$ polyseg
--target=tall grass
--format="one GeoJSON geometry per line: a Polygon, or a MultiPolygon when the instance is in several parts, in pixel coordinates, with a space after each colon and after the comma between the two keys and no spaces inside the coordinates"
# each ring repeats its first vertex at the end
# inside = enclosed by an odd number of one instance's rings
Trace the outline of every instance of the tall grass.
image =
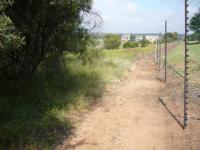
{"type": "Polygon", "coordinates": [[[143,48],[123,50],[104,50],[104,54],[105,56],[101,63],[95,64],[96,63],[83,65],[80,59],[71,54],[66,54],[65,59],[65,65],[60,68],[59,71],[50,73],[45,71],[41,71],[34,75],[31,80],[21,82],[1,81],[0,82],[0,149],[21,149],[19,150],[28,149],[51,149],[55,147],[65,139],[66,139],[73,127],[69,119],[68,115],[71,110],[75,111],[87,108],[91,103],[100,99],[104,91],[106,84],[122,77],[124,72],[127,70],[131,63],[139,54],[148,53],[152,51],[153,47],[143,48]]]}

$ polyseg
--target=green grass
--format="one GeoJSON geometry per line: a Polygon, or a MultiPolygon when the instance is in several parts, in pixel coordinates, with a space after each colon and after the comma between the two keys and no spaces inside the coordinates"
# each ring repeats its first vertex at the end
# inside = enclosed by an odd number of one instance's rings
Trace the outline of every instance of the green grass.
{"type": "MultiPolygon", "coordinates": [[[[190,64],[189,62],[190,70],[190,77],[191,81],[196,83],[199,84],[200,84],[199,78],[200,74],[200,44],[190,44],[189,47],[189,58],[190,64]]],[[[184,44],[182,44],[180,45],[174,49],[170,51],[169,56],[169,63],[172,64],[173,67],[181,73],[183,74],[184,68],[184,44]]]]}
{"type": "Polygon", "coordinates": [[[200,64],[200,44],[193,44],[189,46],[190,52],[191,60],[195,61],[195,63],[200,64]]]}
{"type": "Polygon", "coordinates": [[[180,45],[174,49],[170,50],[169,57],[169,63],[175,65],[181,63],[184,59],[184,45],[180,45]]]}
{"type": "Polygon", "coordinates": [[[121,50],[103,50],[105,56],[101,63],[95,64],[90,64],[82,65],[81,60],[71,54],[66,54],[65,59],[65,66],[60,67],[56,72],[41,71],[34,75],[33,79],[21,82],[0,81],[0,127],[0,149],[25,149],[29,150],[42,149],[51,149],[66,139],[73,127],[69,118],[70,111],[79,111],[83,109],[87,109],[92,102],[100,100],[106,85],[116,80],[120,79],[127,70],[134,59],[140,54],[146,54],[152,52],[154,46],[152,45],[147,48],[141,48],[121,50]]]}
{"type": "Polygon", "coordinates": [[[135,60],[136,56],[151,53],[154,49],[154,45],[150,45],[149,47],[141,48],[124,49],[112,50],[104,50],[104,52],[106,56],[104,62],[105,66],[104,64],[101,68],[105,71],[101,71],[104,72],[104,79],[108,82],[113,82],[111,81],[120,79],[129,68],[131,63],[135,60]]]}
{"type": "Polygon", "coordinates": [[[125,49],[111,50],[104,50],[105,53],[107,57],[112,58],[118,58],[123,59],[130,60],[132,61],[138,53],[143,54],[141,53],[146,53],[144,54],[151,52],[152,52],[155,47],[154,45],[150,45],[149,47],[140,48],[142,47],[136,48],[125,49]]]}

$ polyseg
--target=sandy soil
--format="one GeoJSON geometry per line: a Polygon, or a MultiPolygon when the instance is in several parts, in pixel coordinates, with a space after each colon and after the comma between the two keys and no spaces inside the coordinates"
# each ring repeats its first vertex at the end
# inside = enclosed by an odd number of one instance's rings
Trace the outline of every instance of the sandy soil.
{"type": "MultiPolygon", "coordinates": [[[[106,93],[103,97],[103,101],[101,106],[99,106],[87,114],[81,124],[77,128],[73,137],[69,140],[67,140],[56,149],[61,150],[199,150],[200,146],[198,136],[199,132],[195,130],[194,126],[189,127],[189,129],[183,130],[177,121],[182,120],[180,116],[176,121],[176,117],[168,107],[174,106],[174,101],[168,100],[172,97],[165,95],[162,98],[163,93],[163,89],[168,90],[168,94],[171,95],[170,88],[173,82],[166,87],[166,85],[160,81],[156,79],[157,72],[151,56],[138,60],[135,68],[133,64],[132,72],[122,81],[109,87],[106,93]],[[196,134],[196,138],[192,139],[192,134],[196,134]],[[159,101],[159,97],[164,99],[159,101]]],[[[174,114],[181,116],[181,111],[182,107],[181,102],[177,102],[178,109],[171,109],[178,112],[174,114]]],[[[199,122],[195,122],[197,129],[200,124],[199,122]]]]}

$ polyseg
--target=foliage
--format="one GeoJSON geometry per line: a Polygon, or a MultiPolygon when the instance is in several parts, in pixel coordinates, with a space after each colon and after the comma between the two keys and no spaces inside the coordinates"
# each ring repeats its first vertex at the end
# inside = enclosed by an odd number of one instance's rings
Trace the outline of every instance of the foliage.
{"type": "Polygon", "coordinates": [[[20,33],[16,31],[15,26],[14,26],[12,21],[9,17],[5,15],[4,11],[8,6],[12,5],[12,2],[6,1],[1,1],[0,4],[0,77],[5,76],[9,76],[14,73],[15,73],[15,70],[13,68],[15,67],[16,59],[18,59],[17,54],[21,53],[21,49],[24,44],[24,39],[20,34],[20,33]],[[14,55],[15,54],[17,55],[14,55]]]}
{"type": "Polygon", "coordinates": [[[98,64],[102,61],[104,57],[102,49],[97,49],[98,45],[101,45],[97,42],[99,42],[98,39],[94,36],[90,36],[90,38],[88,40],[87,44],[87,48],[86,50],[81,52],[82,53],[78,53],[78,57],[81,58],[81,59],[83,63],[83,65],[90,64],[98,64]]]}
{"type": "Polygon", "coordinates": [[[104,51],[100,50],[93,48],[94,49],[89,49],[85,50],[82,54],[81,52],[81,55],[79,55],[83,62],[83,66],[84,65],[89,63],[90,64],[98,64],[103,60],[104,56],[103,52],[104,51]]]}
{"type": "Polygon", "coordinates": [[[141,41],[140,40],[141,46],[142,47],[147,47],[150,43],[150,41],[145,38],[145,35],[141,41]]]}
{"type": "Polygon", "coordinates": [[[105,36],[105,41],[104,42],[106,50],[107,49],[118,49],[121,43],[121,39],[119,35],[109,34],[105,36]]]}
{"type": "Polygon", "coordinates": [[[49,59],[54,60],[58,59],[62,55],[64,51],[70,51],[77,52],[84,51],[86,47],[88,36],[87,30],[80,26],[83,19],[80,15],[81,12],[89,13],[91,8],[91,0],[87,0],[83,1],[76,0],[72,1],[66,0],[59,1],[55,0],[15,0],[13,4],[8,6],[4,10],[1,14],[6,14],[10,19],[6,25],[6,31],[12,27],[13,30],[11,37],[15,39],[13,41],[9,40],[9,42],[4,42],[4,45],[2,49],[7,52],[2,53],[1,57],[1,61],[0,66],[0,76],[2,76],[11,79],[24,79],[28,78],[33,75],[39,65],[49,59]],[[10,25],[12,21],[14,25],[10,25]],[[15,33],[15,36],[12,35],[15,33]]]}
{"type": "Polygon", "coordinates": [[[196,33],[192,33],[194,34],[189,35],[189,40],[192,41],[198,41],[199,40],[200,42],[199,38],[200,40],[200,34],[196,33]]]}
{"type": "Polygon", "coordinates": [[[131,41],[136,41],[136,35],[132,34],[131,33],[130,40],[131,41]]]}
{"type": "Polygon", "coordinates": [[[163,42],[165,42],[165,37],[166,35],[167,42],[173,42],[179,40],[179,36],[177,32],[172,32],[174,33],[168,32],[167,34],[163,36],[162,41],[163,42]]]}
{"type": "Polygon", "coordinates": [[[139,47],[139,44],[136,42],[126,42],[123,46],[123,48],[132,48],[139,47]]]}
{"type": "Polygon", "coordinates": [[[199,12],[195,14],[195,17],[194,15],[190,21],[190,28],[193,32],[194,30],[193,38],[196,38],[194,39],[200,41],[200,10],[199,12]]]}
{"type": "MultiPolygon", "coordinates": [[[[67,111],[72,104],[89,103],[90,99],[95,99],[101,96],[104,83],[100,82],[100,74],[97,73],[90,67],[82,69],[83,67],[81,63],[77,66],[72,66],[78,68],[71,68],[66,64],[70,62],[65,62],[67,58],[63,57],[66,51],[83,54],[88,44],[89,37],[87,29],[81,26],[83,18],[80,13],[90,13],[91,5],[91,0],[79,1],[81,0],[33,0],[15,0],[14,2],[6,0],[1,0],[0,3],[0,91],[0,149],[46,149],[45,145],[50,146],[55,145],[68,135],[71,128],[71,124],[63,113],[67,111]],[[30,144],[35,148],[29,148],[25,146],[30,144]],[[87,98],[87,102],[83,101],[87,98]]],[[[95,57],[92,53],[90,57],[95,57]]],[[[85,55],[89,55],[87,51],[85,55]]],[[[81,62],[78,58],[77,62],[81,62]]]]}

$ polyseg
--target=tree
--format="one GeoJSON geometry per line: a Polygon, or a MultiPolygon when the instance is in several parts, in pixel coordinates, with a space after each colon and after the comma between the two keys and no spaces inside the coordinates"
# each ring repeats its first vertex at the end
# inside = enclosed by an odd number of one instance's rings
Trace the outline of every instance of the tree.
{"type": "Polygon", "coordinates": [[[199,37],[199,34],[195,33],[194,33],[190,35],[189,36],[189,41],[197,41],[199,37]]]}
{"type": "Polygon", "coordinates": [[[136,41],[136,35],[132,34],[131,33],[130,40],[131,41],[136,41]]]}
{"type": "Polygon", "coordinates": [[[121,43],[121,39],[119,35],[118,35],[109,34],[105,36],[105,40],[104,43],[106,49],[118,49],[121,43]]]}
{"type": "Polygon", "coordinates": [[[143,36],[143,38],[141,42],[141,47],[145,47],[149,45],[150,43],[151,42],[144,37],[146,36],[143,36]]]}
{"type": "Polygon", "coordinates": [[[64,51],[82,52],[86,49],[87,41],[89,37],[87,29],[81,26],[83,19],[80,14],[83,13],[90,13],[91,8],[92,0],[85,0],[83,1],[77,0],[23,0],[15,0],[13,4],[6,7],[1,13],[6,15],[11,20],[9,24],[13,23],[12,28],[13,29],[12,33],[15,33],[20,44],[19,46],[13,46],[8,50],[10,51],[1,57],[5,58],[0,60],[0,75],[12,79],[25,79],[30,77],[37,69],[39,65],[47,60],[58,60],[62,56],[64,51]],[[21,36],[24,42],[20,41],[21,36]]]}
{"type": "Polygon", "coordinates": [[[194,32],[194,36],[192,37],[195,37],[196,40],[200,41],[200,11],[194,15],[190,21],[190,26],[189,24],[190,29],[194,32]]]}
{"type": "MultiPolygon", "coordinates": [[[[167,42],[172,42],[176,41],[180,39],[179,34],[176,32],[168,32],[166,35],[167,42]]],[[[165,42],[165,34],[162,38],[161,42],[165,42]]]]}
{"type": "MultiPolygon", "coordinates": [[[[171,42],[179,40],[178,39],[178,33],[177,32],[173,32],[172,34],[172,32],[168,32],[166,35],[167,38],[167,42],[171,42]]],[[[165,36],[164,37],[165,39],[165,36]]]]}
{"type": "Polygon", "coordinates": [[[21,36],[20,32],[17,31],[12,21],[4,12],[5,9],[13,4],[13,2],[12,1],[8,1],[4,0],[0,2],[0,77],[4,76],[5,77],[9,76],[12,74],[16,73],[14,67],[16,67],[15,63],[18,58],[19,60],[19,56],[17,56],[21,51],[21,49],[24,44],[24,37],[21,36]]]}

